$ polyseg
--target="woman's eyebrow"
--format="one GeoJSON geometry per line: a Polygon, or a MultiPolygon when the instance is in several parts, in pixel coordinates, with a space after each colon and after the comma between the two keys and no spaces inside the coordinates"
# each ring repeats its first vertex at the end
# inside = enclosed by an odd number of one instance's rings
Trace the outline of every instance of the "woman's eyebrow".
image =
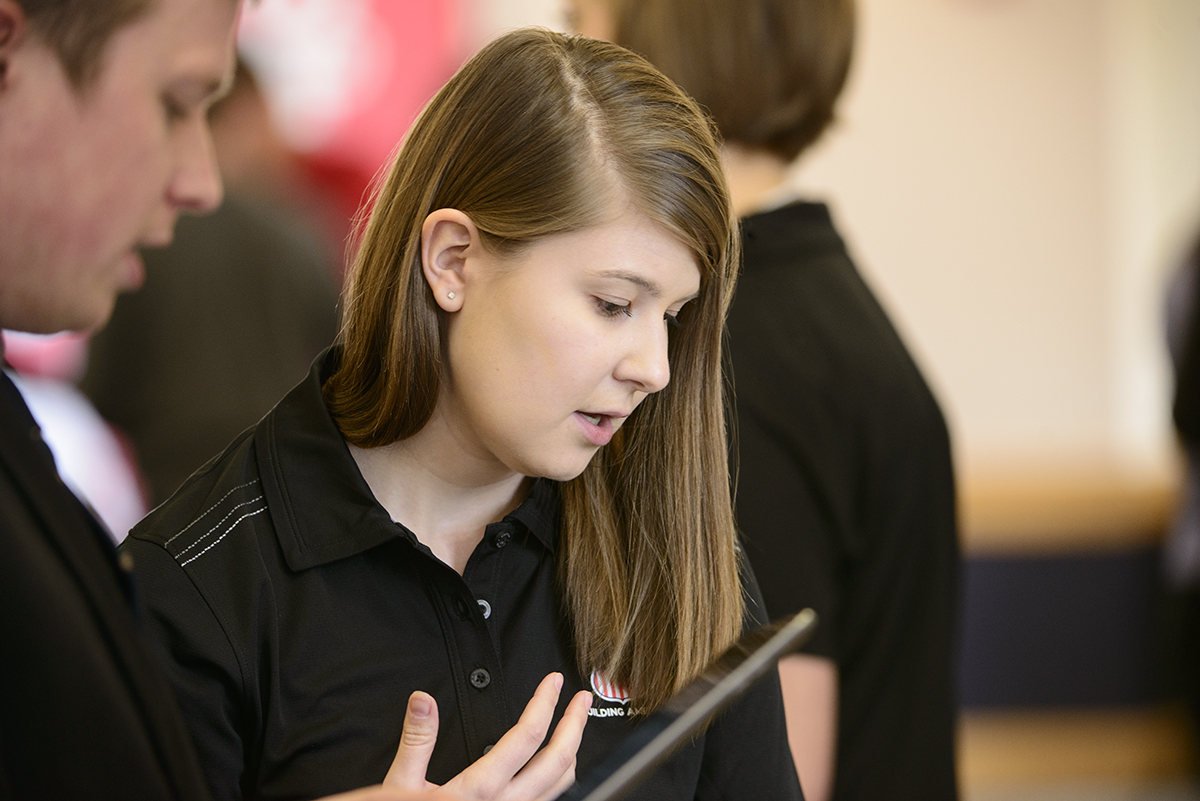
{"type": "MultiPolygon", "coordinates": [[[[603,278],[610,278],[629,282],[639,287],[656,299],[661,298],[663,293],[661,287],[655,282],[639,274],[615,268],[600,271],[596,274],[603,278]]],[[[682,299],[683,302],[687,302],[697,297],[699,293],[695,292],[682,299]]]]}

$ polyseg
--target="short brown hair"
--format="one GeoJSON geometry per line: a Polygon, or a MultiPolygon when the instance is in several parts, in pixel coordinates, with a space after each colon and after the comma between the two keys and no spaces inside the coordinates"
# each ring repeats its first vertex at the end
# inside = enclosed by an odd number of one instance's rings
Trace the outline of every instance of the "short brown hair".
{"type": "Polygon", "coordinates": [[[603,0],[612,12],[614,41],[646,57],[709,111],[726,141],[754,149],[764,149],[790,162],[815,141],[833,120],[835,103],[845,83],[852,56],[855,19],[853,0],[603,0]]]}
{"type": "Polygon", "coordinates": [[[643,58],[613,44],[528,28],[499,37],[468,62],[433,99],[410,130],[376,199],[345,291],[341,362],[324,387],[326,402],[345,439],[361,447],[382,446],[413,435],[428,422],[438,400],[442,360],[441,312],[421,271],[421,230],[426,216],[440,208],[455,208],[470,216],[489,248],[510,254],[541,238],[601,224],[619,214],[622,199],[679,238],[694,254],[701,276],[699,296],[685,307],[667,348],[673,377],[665,389],[648,397],[578,478],[562,483],[563,508],[559,579],[583,676],[597,667],[628,689],[641,707],[652,708],[666,699],[728,644],[741,627],[743,607],[729,486],[722,400],[721,335],[738,265],[738,242],[713,127],[697,106],[643,58]]]}
{"type": "Polygon", "coordinates": [[[158,0],[17,0],[30,22],[31,31],[55,51],[73,85],[78,89],[84,89],[99,73],[104,52],[114,33],[124,26],[147,13],[158,0]]]}

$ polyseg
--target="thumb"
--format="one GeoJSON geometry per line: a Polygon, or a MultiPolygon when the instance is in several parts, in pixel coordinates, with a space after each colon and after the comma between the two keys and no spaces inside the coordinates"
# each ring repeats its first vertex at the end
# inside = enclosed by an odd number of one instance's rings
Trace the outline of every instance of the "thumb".
{"type": "Polygon", "coordinates": [[[425,778],[429,761],[435,745],[438,731],[438,715],[436,701],[427,693],[418,691],[409,696],[401,739],[393,762],[384,780],[383,785],[411,790],[424,790],[428,786],[425,778]]]}

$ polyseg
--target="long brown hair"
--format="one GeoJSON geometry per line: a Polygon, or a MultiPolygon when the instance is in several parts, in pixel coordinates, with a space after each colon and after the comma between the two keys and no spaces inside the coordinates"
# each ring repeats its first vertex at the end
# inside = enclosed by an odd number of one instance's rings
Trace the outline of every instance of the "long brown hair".
{"type": "Polygon", "coordinates": [[[529,28],[502,36],[483,49],[436,95],[411,129],[374,203],[344,295],[341,362],[324,389],[327,404],[347,441],[363,447],[381,446],[411,436],[426,424],[438,399],[442,349],[439,310],[421,270],[421,225],[438,208],[456,208],[471,217],[488,247],[508,254],[539,238],[596,225],[615,215],[614,190],[692,249],[701,273],[700,295],[684,309],[668,347],[673,379],[664,390],[648,397],[578,478],[564,483],[559,580],[582,674],[597,668],[627,687],[639,707],[653,709],[705,666],[740,630],[744,607],[730,499],[722,404],[721,333],[734,282],[738,245],[713,129],[696,105],[643,59],[612,44],[529,28]]]}

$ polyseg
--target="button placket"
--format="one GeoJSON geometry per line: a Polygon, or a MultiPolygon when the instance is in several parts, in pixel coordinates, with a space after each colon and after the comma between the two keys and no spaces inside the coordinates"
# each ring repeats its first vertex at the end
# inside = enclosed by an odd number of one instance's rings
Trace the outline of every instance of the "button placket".
{"type": "Polygon", "coordinates": [[[483,544],[485,547],[477,554],[478,558],[469,565],[464,577],[469,588],[475,596],[475,600],[485,621],[490,620],[494,611],[492,593],[496,588],[495,578],[500,570],[498,559],[502,558],[500,552],[512,543],[514,535],[512,524],[507,521],[489,525],[483,544]]]}
{"type": "Polygon", "coordinates": [[[455,597],[453,604],[456,613],[461,620],[466,621],[470,620],[470,608],[467,602],[462,597],[455,597]]]}
{"type": "Polygon", "coordinates": [[[448,647],[448,654],[455,663],[451,669],[456,685],[470,687],[461,689],[459,717],[466,733],[468,751],[478,756],[485,746],[496,742],[509,727],[504,675],[485,615],[490,610],[479,603],[480,598],[490,605],[494,584],[486,579],[497,570],[490,562],[497,556],[493,530],[486,535],[479,548],[473,554],[461,575],[441,563],[437,572],[438,582],[450,638],[454,643],[448,647]]]}

